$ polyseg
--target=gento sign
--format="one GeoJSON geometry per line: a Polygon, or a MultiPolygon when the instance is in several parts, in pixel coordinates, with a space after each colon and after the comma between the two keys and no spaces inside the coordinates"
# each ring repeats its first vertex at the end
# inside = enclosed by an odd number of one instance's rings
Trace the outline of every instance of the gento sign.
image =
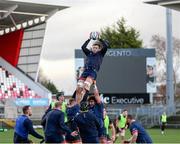
{"type": "Polygon", "coordinates": [[[112,57],[126,56],[131,56],[132,54],[133,53],[129,50],[121,50],[117,51],[113,50],[109,50],[108,52],[107,50],[106,56],[110,56],[110,57],[114,56],[112,57]]]}

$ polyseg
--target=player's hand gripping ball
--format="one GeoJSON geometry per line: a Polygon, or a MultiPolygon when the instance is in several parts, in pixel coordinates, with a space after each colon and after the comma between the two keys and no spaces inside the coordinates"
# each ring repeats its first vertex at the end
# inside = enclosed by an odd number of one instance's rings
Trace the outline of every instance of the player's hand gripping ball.
{"type": "Polygon", "coordinates": [[[91,32],[90,35],[90,39],[96,40],[99,39],[99,32],[91,32]]]}

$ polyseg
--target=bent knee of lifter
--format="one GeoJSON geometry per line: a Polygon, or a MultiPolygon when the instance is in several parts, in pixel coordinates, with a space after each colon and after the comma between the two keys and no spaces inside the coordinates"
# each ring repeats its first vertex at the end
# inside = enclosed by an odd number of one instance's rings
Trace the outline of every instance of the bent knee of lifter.
{"type": "Polygon", "coordinates": [[[77,87],[76,92],[78,94],[82,92],[83,90],[83,88],[79,87],[77,87]]]}

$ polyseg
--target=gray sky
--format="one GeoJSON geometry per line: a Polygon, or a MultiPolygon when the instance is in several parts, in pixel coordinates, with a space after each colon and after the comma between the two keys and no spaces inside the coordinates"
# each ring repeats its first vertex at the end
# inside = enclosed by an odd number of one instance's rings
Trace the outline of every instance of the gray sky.
{"type": "MultiPolygon", "coordinates": [[[[55,4],[71,5],[71,8],[66,9],[57,13],[48,20],[46,33],[44,41],[44,45],[43,54],[40,66],[43,68],[44,74],[48,76],[57,86],[60,90],[64,90],[66,94],[71,94],[75,90],[74,49],[80,48],[82,44],[88,37],[91,31],[100,31],[101,28],[108,26],[110,26],[123,16],[126,20],[128,25],[134,27],[140,31],[140,36],[143,40],[144,46],[149,47],[150,45],[150,39],[153,34],[158,34],[166,37],[165,12],[165,8],[159,6],[144,4],[142,0],[27,0],[31,1],[55,4]]],[[[180,39],[180,29],[178,28],[180,24],[180,12],[173,11],[173,35],[180,39]]]]}

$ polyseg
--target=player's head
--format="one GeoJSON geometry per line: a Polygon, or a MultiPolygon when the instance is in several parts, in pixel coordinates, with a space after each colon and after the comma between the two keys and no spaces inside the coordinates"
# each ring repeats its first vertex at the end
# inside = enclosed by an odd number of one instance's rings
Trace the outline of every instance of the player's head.
{"type": "Polygon", "coordinates": [[[55,109],[59,109],[59,111],[62,107],[62,102],[58,101],[59,102],[55,102],[55,109]]]}
{"type": "Polygon", "coordinates": [[[132,115],[128,114],[127,117],[127,123],[128,125],[131,124],[132,120],[134,120],[134,117],[132,115]]]}
{"type": "Polygon", "coordinates": [[[125,109],[122,111],[122,115],[126,117],[127,117],[128,113],[127,109],[125,109]]]}
{"type": "Polygon", "coordinates": [[[32,115],[32,109],[30,105],[26,105],[28,106],[25,106],[22,108],[23,114],[30,116],[32,115]]]}
{"type": "Polygon", "coordinates": [[[58,92],[56,95],[56,99],[61,102],[65,101],[64,100],[64,92],[58,92]]]}
{"type": "Polygon", "coordinates": [[[95,95],[94,97],[93,95],[88,98],[88,103],[90,107],[93,107],[96,103],[95,95]]]}
{"type": "Polygon", "coordinates": [[[97,53],[97,52],[101,51],[102,47],[102,45],[100,41],[98,40],[96,40],[93,44],[91,49],[93,53],[97,53]]]}
{"type": "Polygon", "coordinates": [[[76,100],[74,98],[70,98],[69,100],[69,104],[70,106],[74,106],[76,104],[76,100]]]}

